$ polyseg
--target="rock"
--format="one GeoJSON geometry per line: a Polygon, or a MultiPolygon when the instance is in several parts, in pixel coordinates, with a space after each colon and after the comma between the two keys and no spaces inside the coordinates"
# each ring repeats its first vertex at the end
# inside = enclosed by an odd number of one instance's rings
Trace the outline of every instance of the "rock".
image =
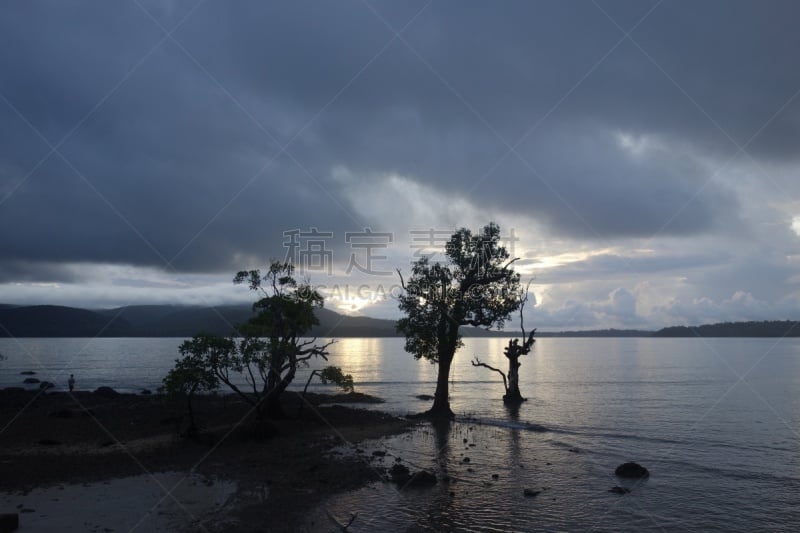
{"type": "Polygon", "coordinates": [[[421,394],[416,396],[417,399],[425,401],[430,401],[434,400],[434,396],[426,394],[421,394]]]}
{"type": "Polygon", "coordinates": [[[148,389],[142,389],[140,393],[142,395],[151,395],[152,393],[153,392],[148,389]]]}
{"type": "Polygon", "coordinates": [[[21,374],[19,375],[26,375],[31,376],[29,375],[34,375],[37,373],[34,371],[23,371],[19,373],[21,374]]]}
{"type": "Polygon", "coordinates": [[[527,497],[535,497],[539,495],[542,491],[540,490],[536,490],[529,488],[525,488],[523,492],[524,496],[527,497]]]}
{"type": "Polygon", "coordinates": [[[411,477],[409,469],[402,464],[396,463],[389,470],[389,474],[392,481],[398,484],[403,485],[407,483],[411,477]]]}
{"type": "Polygon", "coordinates": [[[94,395],[95,394],[104,398],[116,398],[120,394],[112,388],[107,386],[101,386],[94,391],[94,395]]]}
{"type": "Polygon", "coordinates": [[[36,378],[28,377],[30,378],[25,378],[23,381],[23,383],[28,384],[33,384],[40,383],[40,380],[36,378]]]}
{"type": "Polygon", "coordinates": [[[627,494],[631,492],[630,489],[623,487],[617,486],[612,487],[608,492],[622,495],[627,494]]]}
{"type": "Polygon", "coordinates": [[[390,479],[395,483],[402,486],[412,486],[416,487],[436,485],[438,479],[434,473],[424,470],[418,471],[412,475],[409,469],[403,465],[399,464],[394,464],[389,470],[390,479]]]}
{"type": "Polygon", "coordinates": [[[499,479],[499,475],[497,474],[492,474],[492,476],[491,476],[493,480],[497,480],[499,479]]]}
{"type": "Polygon", "coordinates": [[[616,468],[615,473],[616,476],[626,478],[645,478],[649,477],[649,471],[644,467],[634,462],[629,462],[621,465],[616,468]]]}
{"type": "Polygon", "coordinates": [[[468,457],[464,457],[462,460],[463,463],[470,463],[470,458],[468,457]]]}
{"type": "Polygon", "coordinates": [[[429,486],[437,484],[437,478],[435,474],[431,472],[424,470],[415,473],[411,478],[409,482],[409,486],[429,486]]]}
{"type": "Polygon", "coordinates": [[[52,383],[47,381],[41,381],[43,382],[39,383],[39,388],[43,390],[54,388],[56,386],[52,383]]]}
{"type": "Polygon", "coordinates": [[[19,515],[16,513],[2,513],[0,516],[0,532],[4,533],[9,532],[16,531],[19,527],[19,515]]]}
{"type": "Polygon", "coordinates": [[[386,454],[386,452],[381,450],[377,450],[372,452],[372,456],[379,457],[384,457],[386,454]]]}

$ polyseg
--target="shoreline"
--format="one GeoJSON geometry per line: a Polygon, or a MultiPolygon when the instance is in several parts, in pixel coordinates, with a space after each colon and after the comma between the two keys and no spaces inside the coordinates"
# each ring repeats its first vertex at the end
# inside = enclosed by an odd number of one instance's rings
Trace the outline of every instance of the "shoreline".
{"type": "MultiPolygon", "coordinates": [[[[248,405],[231,394],[198,396],[194,405],[201,434],[195,441],[178,436],[186,403],[160,395],[120,394],[110,398],[91,392],[48,392],[43,394],[11,388],[0,390],[0,457],[3,474],[0,478],[0,493],[25,496],[35,489],[102,482],[151,473],[183,472],[236,483],[235,506],[220,511],[228,524],[235,523],[238,531],[292,531],[303,526],[308,513],[328,497],[384,479],[384,468],[356,455],[349,457],[329,453],[335,447],[400,434],[415,426],[415,422],[373,410],[357,409],[358,403],[380,401],[364,395],[331,395],[308,393],[308,403],[297,416],[302,401],[297,393],[285,392],[283,402],[288,418],[255,425],[248,405]],[[268,497],[253,497],[268,492],[268,497]]],[[[214,530],[212,516],[207,528],[214,530]]],[[[1,508],[0,513],[19,510],[1,508]]],[[[21,526],[27,515],[20,514],[21,526]]]]}

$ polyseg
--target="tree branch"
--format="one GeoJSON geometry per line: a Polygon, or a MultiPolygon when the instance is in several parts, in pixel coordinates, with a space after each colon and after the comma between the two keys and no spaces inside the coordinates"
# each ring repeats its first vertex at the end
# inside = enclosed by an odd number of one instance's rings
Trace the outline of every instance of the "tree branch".
{"type": "Polygon", "coordinates": [[[472,366],[479,367],[484,367],[498,373],[502,376],[505,390],[508,392],[508,386],[506,374],[501,370],[493,367],[485,363],[481,362],[477,355],[472,362],[471,360],[472,366]]]}

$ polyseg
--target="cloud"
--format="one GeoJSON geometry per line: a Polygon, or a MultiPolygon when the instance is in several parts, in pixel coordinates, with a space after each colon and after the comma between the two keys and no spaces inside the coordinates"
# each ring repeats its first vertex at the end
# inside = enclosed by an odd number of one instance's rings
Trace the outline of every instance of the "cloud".
{"type": "MultiPolygon", "coordinates": [[[[285,256],[284,230],[314,228],[335,233],[337,268],[348,260],[343,233],[370,227],[404,236],[421,227],[479,226],[493,218],[524,235],[520,254],[530,260],[586,249],[611,251],[539,273],[547,282],[572,284],[573,295],[553,289],[563,303],[551,316],[586,324],[603,319],[634,324],[629,297],[640,282],[651,279],[659,288],[682,269],[687,282],[677,288],[719,300],[739,289],[766,301],[794,286],[780,252],[795,253],[800,241],[790,227],[800,212],[797,195],[800,72],[794,66],[800,38],[794,27],[800,8],[795,2],[705,2],[689,11],[678,3],[614,3],[512,2],[499,9],[491,4],[316,2],[226,4],[178,2],[115,5],[8,2],[0,11],[0,91],[0,226],[0,278],[12,282],[88,282],[60,270],[59,264],[118,265],[179,275],[225,274],[285,256]],[[750,262],[776,275],[749,285],[750,262]],[[648,256],[631,252],[643,248],[658,251],[648,256]]],[[[391,260],[406,260],[406,242],[399,239],[391,260]]]]}

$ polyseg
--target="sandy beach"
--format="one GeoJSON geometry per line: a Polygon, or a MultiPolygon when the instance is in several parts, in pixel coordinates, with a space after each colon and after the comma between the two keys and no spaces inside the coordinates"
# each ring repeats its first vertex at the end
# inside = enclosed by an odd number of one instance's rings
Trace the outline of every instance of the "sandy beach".
{"type": "Polygon", "coordinates": [[[409,421],[374,411],[358,409],[357,402],[375,400],[358,394],[330,396],[309,393],[306,405],[294,392],[284,395],[288,419],[255,424],[249,406],[231,395],[199,396],[195,407],[202,432],[197,440],[182,438],[184,403],[158,395],[124,394],[110,397],[90,392],[38,392],[15,389],[0,390],[0,513],[20,513],[20,531],[204,530],[216,531],[235,526],[238,531],[294,531],[308,526],[307,515],[321,502],[335,494],[363,486],[382,477],[384,469],[371,460],[330,452],[343,444],[356,447],[359,442],[404,432],[412,425],[409,421]]]}

